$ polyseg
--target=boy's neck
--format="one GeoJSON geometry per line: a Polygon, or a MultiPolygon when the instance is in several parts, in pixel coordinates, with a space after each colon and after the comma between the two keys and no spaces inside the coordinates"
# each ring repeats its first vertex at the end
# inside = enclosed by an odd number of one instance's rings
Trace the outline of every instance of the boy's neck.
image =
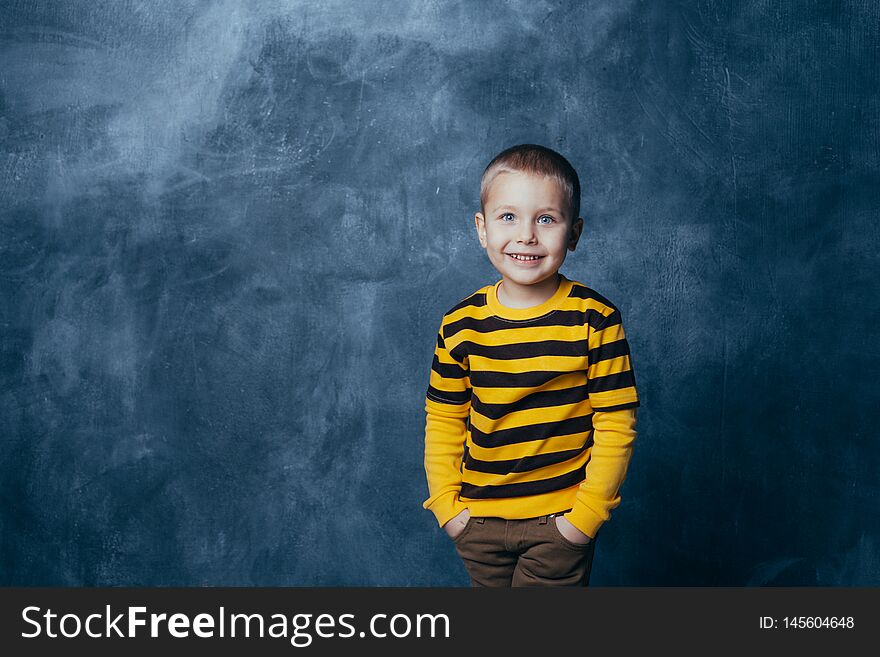
{"type": "Polygon", "coordinates": [[[552,297],[557,290],[561,282],[561,277],[558,271],[556,274],[534,285],[522,285],[503,279],[497,290],[497,298],[499,303],[506,307],[516,309],[524,309],[540,305],[552,297]]]}

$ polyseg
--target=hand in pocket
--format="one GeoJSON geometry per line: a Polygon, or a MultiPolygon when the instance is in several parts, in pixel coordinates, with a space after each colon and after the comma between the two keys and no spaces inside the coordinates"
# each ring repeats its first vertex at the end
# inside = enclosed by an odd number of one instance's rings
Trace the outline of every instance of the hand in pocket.
{"type": "Polygon", "coordinates": [[[461,512],[446,523],[443,527],[449,537],[454,540],[463,532],[470,517],[469,509],[466,508],[461,512]]]}
{"type": "Polygon", "coordinates": [[[576,544],[583,545],[589,544],[592,539],[589,535],[585,534],[578,529],[564,516],[557,516],[554,518],[557,528],[562,536],[571,542],[576,544]]]}

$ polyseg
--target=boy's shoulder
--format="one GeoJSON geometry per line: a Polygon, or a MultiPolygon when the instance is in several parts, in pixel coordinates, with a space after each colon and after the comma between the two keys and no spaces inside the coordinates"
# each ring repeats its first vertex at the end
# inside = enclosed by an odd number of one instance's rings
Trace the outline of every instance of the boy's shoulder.
{"type": "Polygon", "coordinates": [[[584,310],[592,310],[606,316],[614,312],[620,310],[613,302],[593,288],[573,279],[572,286],[569,296],[583,300],[584,310]]]}
{"type": "Polygon", "coordinates": [[[464,309],[474,310],[487,305],[487,296],[490,289],[494,285],[490,283],[483,286],[473,292],[459,301],[443,313],[444,323],[450,316],[458,314],[464,309]]]}

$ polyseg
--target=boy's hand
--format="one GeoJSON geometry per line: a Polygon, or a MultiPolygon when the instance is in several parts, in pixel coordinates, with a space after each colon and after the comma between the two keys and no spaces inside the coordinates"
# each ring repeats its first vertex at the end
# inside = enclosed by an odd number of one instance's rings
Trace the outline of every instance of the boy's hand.
{"type": "Polygon", "coordinates": [[[470,516],[469,509],[466,508],[461,512],[446,523],[443,527],[449,537],[455,539],[463,531],[470,516]]]}
{"type": "Polygon", "coordinates": [[[571,542],[585,545],[589,543],[592,539],[589,535],[585,534],[578,529],[564,516],[555,516],[556,525],[561,534],[571,542]]]}

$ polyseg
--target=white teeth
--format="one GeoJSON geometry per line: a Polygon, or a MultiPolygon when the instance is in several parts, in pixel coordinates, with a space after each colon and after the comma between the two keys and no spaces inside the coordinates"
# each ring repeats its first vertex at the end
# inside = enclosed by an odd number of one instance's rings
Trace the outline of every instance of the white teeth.
{"type": "Polygon", "coordinates": [[[508,254],[515,258],[521,260],[535,260],[539,258],[539,256],[525,256],[514,254],[508,254]]]}

